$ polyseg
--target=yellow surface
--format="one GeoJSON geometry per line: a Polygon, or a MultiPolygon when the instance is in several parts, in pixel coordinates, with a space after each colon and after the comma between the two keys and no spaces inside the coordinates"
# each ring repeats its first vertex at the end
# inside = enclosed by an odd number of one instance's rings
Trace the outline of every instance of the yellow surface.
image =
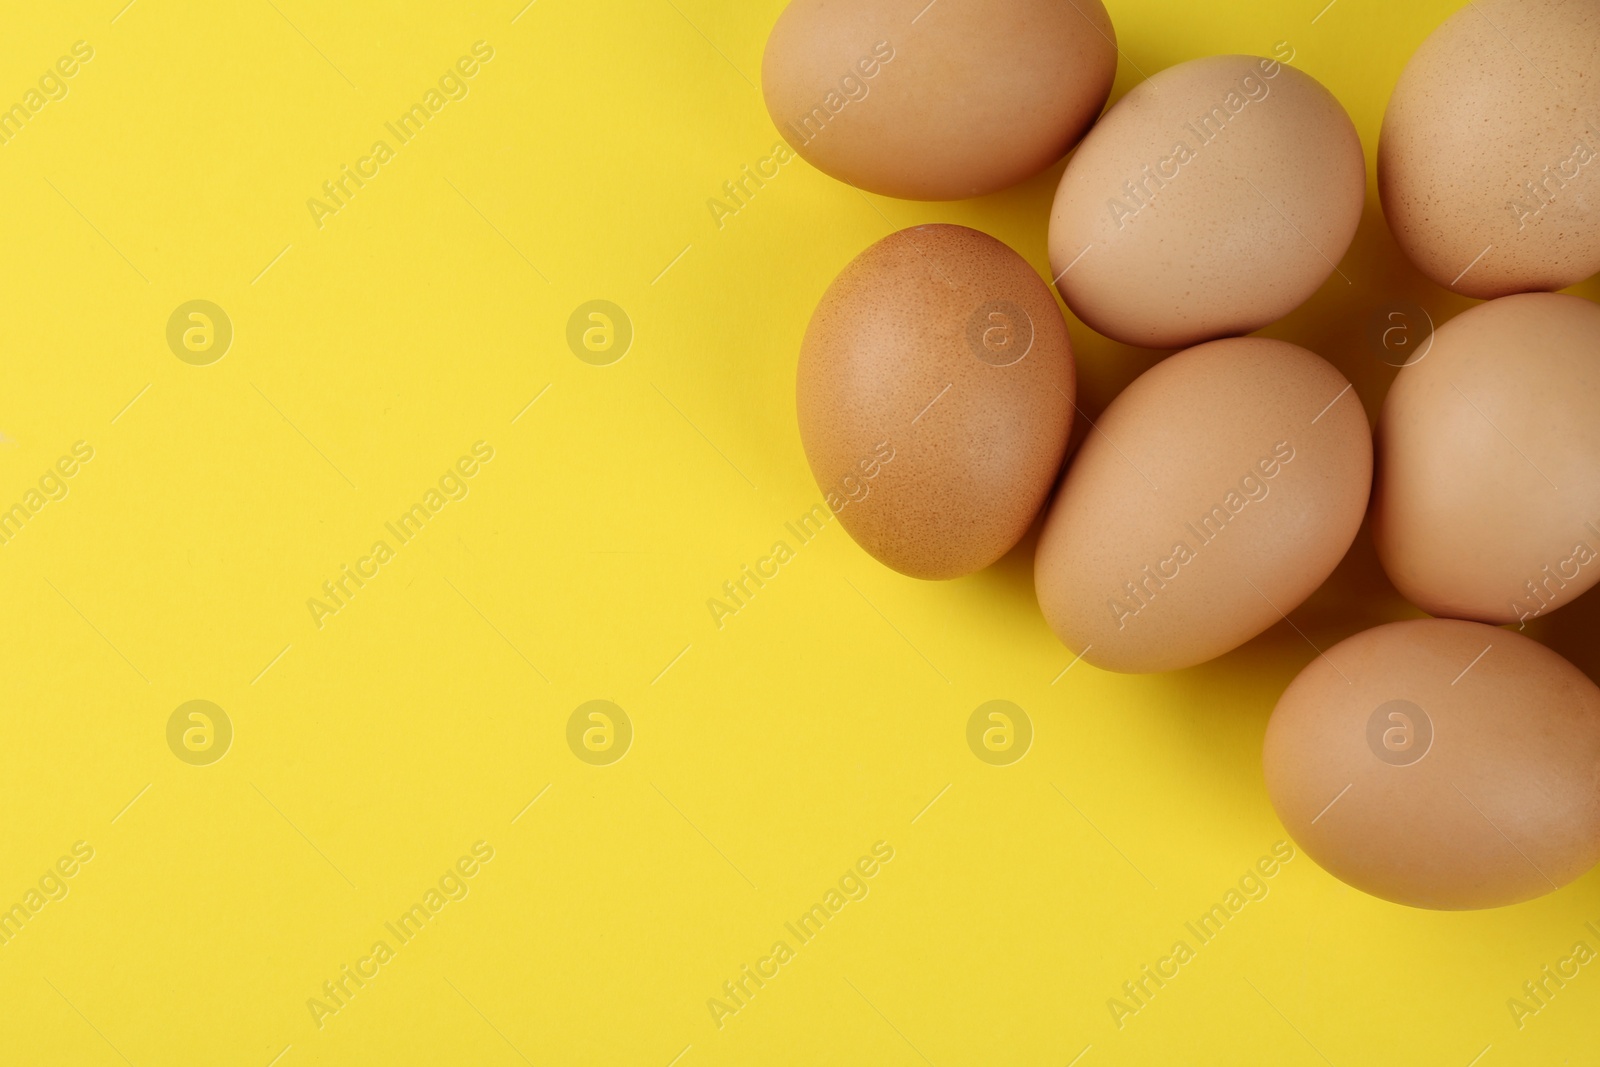
{"type": "MultiPolygon", "coordinates": [[[[1283,838],[1259,775],[1259,742],[1275,696],[1319,646],[1406,611],[1376,570],[1367,534],[1327,589],[1280,627],[1220,662],[1169,677],[1118,677],[1072,662],[1041,621],[1029,584],[1032,539],[988,572],[947,584],[921,584],[878,567],[831,522],[803,545],[785,527],[819,501],[796,434],[791,382],[808,311],[839,267],[894,226],[953,220],[999,235],[1045,271],[1045,223],[1059,168],[1001,196],[942,206],[863,197],[795,160],[719,227],[707,200],[769,153],[777,136],[752,85],[780,0],[543,0],[464,4],[66,0],[9,8],[0,37],[0,97],[19,100],[80,40],[94,53],[0,150],[5,341],[0,503],[43,503],[0,551],[6,630],[0,907],[53,893],[0,950],[3,1064],[984,1064],[1485,1064],[1596,1062],[1600,969],[1588,965],[1519,1029],[1506,1002],[1581,941],[1600,948],[1599,874],[1525,907],[1465,915],[1413,912],[1346,889],[1299,854],[1120,1029],[1107,1006],[1283,838]],[[994,767],[968,749],[968,717],[991,699],[1021,706],[1034,735],[1020,762],[994,767]],[[635,333],[621,361],[593,366],[567,347],[568,317],[591,299],[622,307],[635,333]],[[220,361],[194,366],[168,348],[168,317],[192,299],[223,308],[234,336],[220,361]],[[588,700],[614,701],[632,725],[631,750],[609,766],[580,761],[586,719],[569,749],[568,718],[588,700]],[[385,131],[482,40],[494,53],[408,144],[385,131]],[[197,720],[168,721],[189,700],[215,703],[234,730],[225,758],[198,767],[177,757],[197,720]],[[782,539],[794,557],[719,629],[706,603],[782,539]],[[707,1003],[783,940],[793,956],[721,1027],[707,1003]],[[456,495],[406,544],[385,528],[440,481],[456,495]],[[785,928],[841,882],[857,896],[806,944],[785,928]],[[377,571],[335,614],[306,606],[348,563],[377,571]],[[306,206],[347,165],[377,170],[336,214],[306,206]],[[407,943],[387,929],[442,880],[450,900],[407,943]],[[335,1013],[307,1007],[347,965],[377,970],[335,1013]],[[93,452],[68,478],[46,477],[78,441],[93,452]],[[381,138],[394,158],[362,164],[381,138]]],[[[1407,55],[1454,3],[1111,2],[1123,53],[1116,87],[1199,54],[1288,48],[1347,105],[1371,159],[1384,101],[1407,55]]],[[[1407,296],[1443,319],[1463,307],[1399,261],[1373,201],[1352,252],[1314,302],[1272,330],[1338,362],[1374,414],[1391,375],[1363,340],[1375,307],[1407,296]]],[[[1090,414],[1153,359],[1072,327],[1090,414]]],[[[1539,634],[1595,671],[1593,604],[1552,616],[1539,634]]]]}

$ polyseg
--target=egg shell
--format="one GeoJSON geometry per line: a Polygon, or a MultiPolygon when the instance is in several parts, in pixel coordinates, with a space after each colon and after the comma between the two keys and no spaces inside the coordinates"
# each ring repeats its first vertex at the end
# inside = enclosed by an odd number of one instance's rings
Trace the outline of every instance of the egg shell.
{"type": "Polygon", "coordinates": [[[1131,90],[1097,123],[1069,161],[1057,191],[1048,232],[1052,273],[1069,308],[1092,329],[1121,342],[1155,348],[1181,347],[1224,336],[1244,334],[1282,318],[1306,301],[1333,272],[1356,232],[1365,193],[1365,164],[1355,127],[1339,102],[1315,79],[1282,63],[1250,56],[1228,55],[1198,59],[1163,70],[1131,90]]]}
{"type": "Polygon", "coordinates": [[[830,176],[869,191],[907,199],[948,200],[985,195],[1020,182],[1054,164],[1077,142],[1102,109],[1111,89],[1117,58],[1114,29],[1100,0],[960,0],[931,5],[925,0],[792,0],[773,27],[763,59],[762,84],[768,111],[781,134],[800,155],[830,176]]]}
{"type": "Polygon", "coordinates": [[[1402,594],[1431,614],[1493,623],[1522,622],[1562,607],[1600,581],[1600,306],[1572,295],[1539,293],[1508,296],[1472,308],[1439,327],[1420,360],[1402,369],[1388,394],[1377,429],[1378,464],[1374,501],[1374,540],[1385,571],[1402,594]]]}
{"type": "Polygon", "coordinates": [[[805,333],[797,371],[797,413],[804,450],[827,504],[857,543],[886,565],[917,578],[953,578],[987,567],[1018,542],[1040,510],[1062,462],[1074,412],[1075,372],[1065,320],[1049,288],[1022,257],[994,237],[957,225],[930,225],[899,231],[873,244],[846,266],[824,293],[805,333]]]}
{"type": "Polygon", "coordinates": [[[1467,909],[1502,906],[1542,896],[1577,878],[1600,861],[1600,689],[1560,655],[1514,632],[1465,621],[1426,619],[1392,623],[1357,634],[1320,654],[1292,681],[1273,711],[1264,740],[1265,783],[1278,816],[1298,845],[1333,876],[1371,895],[1420,908],[1467,909]]]}
{"type": "Polygon", "coordinates": [[[1413,54],[1397,82],[1384,117],[1378,151],[1378,185],[1385,215],[1400,247],[1426,276],[1458,293],[1483,298],[1567,287],[1600,271],[1600,4],[1593,0],[1474,0],[1443,23],[1413,54]]]}
{"type": "Polygon", "coordinates": [[[1370,489],[1372,454],[1367,416],[1346,379],[1326,361],[1299,346],[1263,338],[1231,338],[1204,344],[1169,357],[1138,378],[1106,409],[1074,458],[1045,522],[1037,551],[1035,581],[1043,615],[1060,640],[1094,666],[1121,672],[1154,672],[1189,667],[1226,653],[1283,619],[1325,580],[1345,554],[1361,524],[1370,489]]]}

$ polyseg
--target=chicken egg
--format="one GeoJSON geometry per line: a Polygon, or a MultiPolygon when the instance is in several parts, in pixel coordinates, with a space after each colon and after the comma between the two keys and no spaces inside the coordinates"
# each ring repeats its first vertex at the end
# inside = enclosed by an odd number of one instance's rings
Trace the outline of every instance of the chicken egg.
{"type": "Polygon", "coordinates": [[[1034,581],[1044,617],[1058,637],[1090,664],[1110,670],[1141,673],[1185,668],[1223,655],[1283,619],[1328,577],[1354,540],[1369,498],[1372,450],[1367,418],[1348,381],[1325,360],[1291,343],[1261,338],[1230,338],[1187,349],[1155,365],[1112,401],[1080,448],[1048,513],[1037,551],[1034,581]]]}
{"type": "Polygon", "coordinates": [[[1420,359],[1402,369],[1391,388],[1378,423],[1373,535],[1383,568],[1401,593],[1430,614],[1495,623],[1523,622],[1562,607],[1600,581],[1600,305],[1566,294],[1528,293],[1504,297],[1468,309],[1436,330],[1420,359]]]}
{"type": "Polygon", "coordinates": [[[1128,92],[1092,129],[1065,168],[1052,210],[1049,238],[1052,271],[1065,302],[1088,326],[1117,341],[1154,348],[1177,348],[1224,336],[1244,334],[1278,320],[1305,302],[1333,272],[1355,234],[1365,194],[1365,166],[1355,127],[1339,102],[1314,78],[1274,60],[1227,54],[1193,60],[1157,73],[1128,92]]]}
{"type": "Polygon", "coordinates": [[[1469,909],[1508,905],[1550,893],[1588,871],[1600,858],[1600,688],[1555,652],[1517,633],[1469,621],[1426,619],[1391,623],[1357,634],[1320,654],[1291,682],[1272,713],[1264,739],[1264,773],[1271,802],[1295,842],[1322,867],[1349,885],[1384,899],[1420,908],[1469,909]]]}
{"type": "Polygon", "coordinates": [[[1600,271],[1600,68],[1600,3],[1589,0],[1474,0],[1445,21],[1414,53],[1399,78],[1386,110],[1378,150],[1379,193],[1391,230],[1404,252],[1430,279],[1463,295],[1484,298],[1570,286],[1600,271]]]}
{"type": "Polygon", "coordinates": [[[979,196],[1011,186],[1050,167],[1078,141],[1100,112],[1111,90],[1117,59],[1114,30],[1101,0],[945,0],[792,0],[768,37],[761,80],[768,110],[780,133],[801,156],[836,179],[869,191],[905,199],[948,200],[979,196]]]}
{"type": "Polygon", "coordinates": [[[854,540],[883,563],[914,578],[955,578],[995,562],[1019,541],[1039,511],[1060,468],[1074,413],[1075,372],[1066,323],[1048,286],[1022,257],[994,237],[957,225],[929,225],[898,231],[872,245],[845,267],[821,298],[805,333],[797,371],[797,411],[802,443],[825,502],[854,540]]]}

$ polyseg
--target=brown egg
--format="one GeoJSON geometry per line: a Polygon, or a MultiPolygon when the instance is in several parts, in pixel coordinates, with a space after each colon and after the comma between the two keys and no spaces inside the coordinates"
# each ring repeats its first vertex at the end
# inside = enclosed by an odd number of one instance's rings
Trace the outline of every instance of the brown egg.
{"type": "Polygon", "coordinates": [[[1509,296],[1471,308],[1437,329],[1421,360],[1402,369],[1388,395],[1378,426],[1378,474],[1374,498],[1374,539],[1385,570],[1402,594],[1431,614],[1495,623],[1524,622],[1568,603],[1600,580],[1600,306],[1563,294],[1533,293],[1509,296]]]}
{"type": "Polygon", "coordinates": [[[1456,292],[1483,298],[1566,287],[1600,271],[1600,6],[1592,0],[1474,0],[1443,23],[1414,53],[1398,81],[1385,114],[1378,151],[1378,179],[1383,208],[1398,243],[1425,275],[1456,292]]]}
{"type": "Polygon", "coordinates": [[[869,191],[907,199],[948,200],[984,195],[1013,185],[1050,167],[1076,143],[1105,105],[1115,73],[1117,57],[1113,27],[1100,0],[834,0],[792,0],[773,28],[763,60],[762,81],[767,108],[780,133],[799,154],[828,175],[869,191]]]}
{"type": "Polygon", "coordinates": [[[1046,621],[1066,645],[1096,667],[1123,672],[1165,671],[1191,666],[1224,654],[1283,619],[1325,580],[1346,552],[1360,525],[1369,495],[1372,453],[1367,418],[1350,385],[1336,369],[1315,354],[1284,341],[1237,337],[1209,343],[1173,355],[1139,377],[1107,408],[1073,460],[1047,518],[1038,548],[1034,581],[1046,621]]]}
{"type": "Polygon", "coordinates": [[[1298,307],[1332,274],[1355,234],[1365,193],[1365,167],[1357,131],[1338,101],[1313,78],[1275,61],[1246,56],[1212,56],[1170,67],[1135,87],[1102,118],[1080,145],[1063,174],[1052,213],[1049,241],[1053,275],[1069,307],[1094,330],[1122,342],[1150,347],[1180,347],[1223,336],[1244,334],[1275,321],[1298,307]]]}
{"type": "Polygon", "coordinates": [[[1046,284],[1016,252],[986,234],[955,225],[930,225],[899,231],[872,245],[845,267],[823,295],[805,334],[797,372],[797,413],[804,449],[829,507],[854,539],[881,562],[914,578],[954,578],[989,566],[1018,542],[1038,513],[1058,472],[1071,430],[1076,373],[1064,318],[1046,284]]]}
{"type": "Polygon", "coordinates": [[[1464,621],[1427,619],[1388,624],[1356,635],[1318,655],[1291,683],[1276,706],[1266,732],[1263,761],[1267,789],[1277,813],[1294,840],[1321,866],[1346,883],[1375,896],[1415,907],[1446,909],[1492,908],[1540,897],[1574,880],[1600,861],[1600,690],[1574,666],[1551,650],[1514,632],[1464,621]]]}

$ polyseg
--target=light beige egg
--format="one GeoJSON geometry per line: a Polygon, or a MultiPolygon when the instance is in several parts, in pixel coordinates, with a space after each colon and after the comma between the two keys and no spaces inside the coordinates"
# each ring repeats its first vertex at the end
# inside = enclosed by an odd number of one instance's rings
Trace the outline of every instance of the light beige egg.
{"type": "Polygon", "coordinates": [[[1378,474],[1374,496],[1374,539],[1382,565],[1401,593],[1431,614],[1493,623],[1524,622],[1562,607],[1600,581],[1600,305],[1566,294],[1530,293],[1504,297],[1469,309],[1439,328],[1419,361],[1402,369],[1391,388],[1377,426],[1378,474]]]}
{"type": "Polygon", "coordinates": [[[1101,0],[833,0],[792,0],[773,27],[763,59],[762,82],[767,108],[779,132],[800,155],[827,174],[864,190],[907,199],[948,200],[984,195],[1018,183],[1053,165],[1077,142],[1104,106],[1116,71],[1115,33],[1101,0]]]}
{"type": "Polygon", "coordinates": [[[1422,272],[1439,284],[1471,297],[1491,298],[1518,292],[1562,289],[1600,271],[1600,3],[1595,0],[1476,0],[1462,7],[1421,44],[1403,70],[1385,113],[1378,150],[1378,179],[1383,208],[1396,241],[1422,272]]]}
{"type": "Polygon", "coordinates": [[[1019,541],[1039,511],[1057,475],[1066,447],[1074,410],[1075,372],[1065,321],[1049,288],[1028,263],[1002,242],[975,230],[953,225],[930,225],[899,231],[872,245],[846,266],[824,293],[807,328],[797,370],[797,415],[805,453],[827,505],[854,540],[880,561],[910,577],[956,578],[991,565],[1019,541]]]}
{"type": "Polygon", "coordinates": [[[1235,337],[1205,344],[1168,357],[1136,380],[1105,410],[1075,456],[1044,524],[1034,569],[1037,593],[1046,620],[1065,645],[1095,666],[1124,673],[1181,669],[1223,655],[1283,619],[1328,577],[1348,549],[1361,523],[1369,495],[1372,455],[1367,416],[1349,384],[1335,368],[1311,352],[1283,341],[1235,337]]]}
{"type": "Polygon", "coordinates": [[[1091,328],[1120,342],[1158,348],[1181,347],[1224,336],[1244,334],[1282,318],[1309,298],[1333,272],[1355,234],[1366,189],[1362,149],[1352,122],[1338,101],[1314,78],[1271,59],[1231,55],[1196,59],[1160,72],[1131,90],[1097,123],[1069,161],[1056,194],[1048,235],[1053,276],[1068,306],[1091,328]]]}
{"type": "Polygon", "coordinates": [[[1368,894],[1415,907],[1443,909],[1489,908],[1529,900],[1566,885],[1600,861],[1600,689],[1560,655],[1514,632],[1471,622],[1428,619],[1389,624],[1355,635],[1314,658],[1282,694],[1267,728],[1263,761],[1267,789],[1279,817],[1297,844],[1328,872],[1368,894]]]}

